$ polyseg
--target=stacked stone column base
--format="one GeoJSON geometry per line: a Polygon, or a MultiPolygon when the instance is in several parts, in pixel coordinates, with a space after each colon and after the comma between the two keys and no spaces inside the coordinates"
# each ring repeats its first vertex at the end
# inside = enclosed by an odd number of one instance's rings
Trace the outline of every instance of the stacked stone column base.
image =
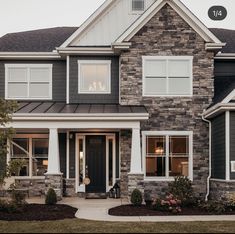
{"type": "Polygon", "coordinates": [[[57,199],[60,200],[61,200],[63,195],[63,174],[61,173],[59,174],[45,174],[45,194],[47,194],[47,193],[50,188],[54,189],[55,193],[56,191],[57,199]]]}
{"type": "Polygon", "coordinates": [[[140,190],[140,193],[141,191],[143,198],[144,196],[144,174],[128,174],[128,194],[130,199],[131,194],[134,189],[136,189],[140,190]]]}

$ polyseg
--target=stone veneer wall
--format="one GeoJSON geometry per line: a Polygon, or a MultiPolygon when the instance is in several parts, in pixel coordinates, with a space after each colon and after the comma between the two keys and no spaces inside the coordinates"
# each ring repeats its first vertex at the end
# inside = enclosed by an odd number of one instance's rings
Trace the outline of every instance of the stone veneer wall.
{"type": "Polygon", "coordinates": [[[210,180],[210,198],[214,200],[218,200],[229,195],[230,194],[235,194],[235,181],[226,181],[210,180]]]}
{"type": "Polygon", "coordinates": [[[127,198],[128,196],[128,173],[130,172],[130,168],[131,150],[131,135],[132,137],[131,131],[127,130],[122,130],[120,133],[120,168],[120,183],[121,197],[123,198],[127,198]]]}
{"type": "Polygon", "coordinates": [[[25,188],[29,189],[29,195],[30,197],[37,196],[41,196],[45,194],[45,179],[16,179],[15,181],[17,185],[17,188],[25,188]]]}
{"type": "MultiPolygon", "coordinates": [[[[145,105],[150,115],[150,120],[141,122],[141,130],[162,131],[193,131],[193,184],[197,195],[204,196],[206,193],[206,180],[208,176],[209,140],[209,135],[208,124],[202,121],[201,117],[203,110],[211,104],[214,90],[213,89],[213,53],[205,51],[205,41],[167,4],[130,40],[132,44],[128,51],[124,51],[120,56],[120,68],[121,72],[120,83],[120,96],[122,105],[145,105]],[[194,56],[193,63],[193,97],[142,97],[142,56],[181,56],[194,56]]],[[[167,185],[167,182],[149,182],[145,181],[143,184],[144,190],[153,194],[163,193],[167,185]]],[[[126,189],[126,173],[130,161],[125,157],[130,157],[129,153],[123,152],[125,146],[121,148],[122,165],[121,178],[124,183],[121,188],[126,189]]],[[[121,144],[128,142],[128,138],[122,137],[121,144]]]]}
{"type": "Polygon", "coordinates": [[[75,192],[75,179],[64,179],[63,182],[63,196],[68,197],[74,197],[78,195],[75,192]]]}
{"type": "Polygon", "coordinates": [[[50,188],[54,189],[55,192],[57,196],[58,201],[59,200],[61,200],[63,195],[63,175],[62,173],[60,174],[56,174],[58,175],[52,174],[46,174],[45,177],[45,194],[47,194],[47,193],[50,188]]]}

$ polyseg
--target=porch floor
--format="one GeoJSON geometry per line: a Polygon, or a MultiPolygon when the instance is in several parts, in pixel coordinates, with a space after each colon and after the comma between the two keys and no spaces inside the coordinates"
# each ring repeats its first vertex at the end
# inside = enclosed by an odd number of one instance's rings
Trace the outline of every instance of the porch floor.
{"type": "MultiPolygon", "coordinates": [[[[223,215],[205,216],[207,215],[201,216],[144,216],[136,216],[132,217],[128,216],[124,216],[120,217],[116,216],[111,216],[108,214],[108,210],[113,207],[128,204],[128,200],[124,199],[87,199],[74,197],[72,198],[63,198],[63,200],[58,202],[58,204],[64,204],[69,205],[73,207],[78,208],[78,210],[75,216],[80,219],[99,221],[122,222],[181,222],[190,221],[188,222],[197,221],[235,221],[235,215],[223,215]]],[[[26,199],[28,203],[33,203],[44,204],[44,198],[40,198],[36,197],[37,198],[32,198],[26,199]]]]}

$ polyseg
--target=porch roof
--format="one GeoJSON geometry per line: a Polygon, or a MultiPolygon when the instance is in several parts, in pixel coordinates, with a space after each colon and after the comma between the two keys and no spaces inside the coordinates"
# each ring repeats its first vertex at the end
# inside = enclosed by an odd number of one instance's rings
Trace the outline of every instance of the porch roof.
{"type": "Polygon", "coordinates": [[[68,104],[61,102],[52,102],[48,101],[40,102],[35,102],[30,101],[26,102],[18,102],[18,108],[13,116],[57,116],[83,116],[88,115],[86,116],[98,115],[102,116],[111,115],[118,115],[116,116],[123,115],[134,116],[138,115],[147,117],[148,115],[147,109],[143,106],[120,105],[118,104],[68,104]]]}

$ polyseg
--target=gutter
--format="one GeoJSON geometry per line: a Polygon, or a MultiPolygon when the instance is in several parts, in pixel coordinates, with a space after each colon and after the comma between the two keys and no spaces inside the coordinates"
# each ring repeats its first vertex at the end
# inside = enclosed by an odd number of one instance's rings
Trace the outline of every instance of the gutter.
{"type": "Polygon", "coordinates": [[[203,114],[202,116],[202,119],[203,121],[208,123],[209,125],[209,174],[207,180],[207,192],[205,197],[205,201],[208,201],[208,199],[210,192],[210,187],[211,171],[211,167],[212,169],[211,163],[212,165],[211,161],[212,157],[211,152],[211,121],[208,120],[204,118],[203,114]]]}

